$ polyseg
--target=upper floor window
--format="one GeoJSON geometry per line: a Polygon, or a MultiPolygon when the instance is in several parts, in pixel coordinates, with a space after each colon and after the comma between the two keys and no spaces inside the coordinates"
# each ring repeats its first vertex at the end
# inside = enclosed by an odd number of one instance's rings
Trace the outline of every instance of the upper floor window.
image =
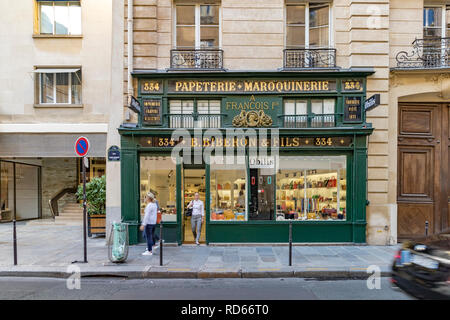
{"type": "Polygon", "coordinates": [[[284,126],[290,128],[324,127],[331,127],[335,126],[335,99],[314,99],[310,100],[298,99],[286,99],[284,102],[284,126]]]}
{"type": "Polygon", "coordinates": [[[220,6],[216,5],[209,5],[196,4],[194,5],[176,5],[175,10],[176,21],[175,36],[175,46],[178,48],[216,48],[220,47],[220,21],[219,16],[220,6]]]}
{"type": "Polygon", "coordinates": [[[81,35],[81,8],[80,1],[42,1],[38,0],[38,4],[39,34],[44,35],[81,35]]]}
{"type": "Polygon", "coordinates": [[[169,124],[171,128],[221,128],[221,100],[170,100],[169,105],[169,124]]]}
{"type": "Polygon", "coordinates": [[[325,3],[317,3],[312,2],[304,4],[288,4],[286,7],[286,48],[328,48],[331,44],[330,21],[330,5],[325,3]]]}
{"type": "Polygon", "coordinates": [[[78,105],[82,103],[81,98],[81,69],[36,69],[35,71],[37,74],[36,80],[39,94],[38,95],[37,104],[67,104],[78,105]]]}

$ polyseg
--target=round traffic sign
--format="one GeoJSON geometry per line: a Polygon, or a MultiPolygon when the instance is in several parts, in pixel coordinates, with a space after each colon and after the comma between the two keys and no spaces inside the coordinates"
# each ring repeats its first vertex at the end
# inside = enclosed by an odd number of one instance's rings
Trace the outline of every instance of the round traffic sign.
{"type": "Polygon", "coordinates": [[[81,157],[86,156],[89,150],[89,146],[90,147],[88,139],[85,137],[80,137],[76,140],[75,145],[75,153],[79,156],[81,157]]]}

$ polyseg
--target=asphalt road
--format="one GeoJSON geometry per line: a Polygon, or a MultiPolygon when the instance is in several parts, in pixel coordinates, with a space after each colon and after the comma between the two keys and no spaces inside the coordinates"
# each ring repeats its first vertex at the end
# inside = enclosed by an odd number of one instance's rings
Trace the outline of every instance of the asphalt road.
{"type": "Polygon", "coordinates": [[[20,278],[6,277],[0,279],[0,300],[19,299],[31,300],[36,299],[61,299],[65,300],[88,299],[101,299],[126,300],[130,299],[169,300],[206,300],[210,299],[223,300],[323,300],[331,299],[342,300],[376,300],[380,299],[395,300],[411,299],[403,293],[392,289],[388,278],[381,278],[380,289],[368,289],[366,280],[324,280],[293,278],[277,279],[149,279],[142,280],[134,279],[130,280],[115,278],[82,278],[77,289],[77,281],[68,281],[64,279],[38,278],[20,278]],[[74,289],[68,289],[67,283],[74,289]]]}

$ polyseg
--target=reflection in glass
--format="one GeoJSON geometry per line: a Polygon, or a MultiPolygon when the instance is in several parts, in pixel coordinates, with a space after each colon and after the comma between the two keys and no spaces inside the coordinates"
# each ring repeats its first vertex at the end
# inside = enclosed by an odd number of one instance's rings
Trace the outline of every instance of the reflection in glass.
{"type": "Polygon", "coordinates": [[[54,74],[52,73],[42,73],[40,74],[41,96],[41,103],[54,103],[54,74]]]}
{"type": "Polygon", "coordinates": [[[67,73],[56,73],[56,103],[69,103],[69,74],[67,73]]]}
{"type": "Polygon", "coordinates": [[[162,217],[163,222],[176,221],[176,165],[170,157],[163,157],[141,156],[140,159],[140,192],[141,214],[141,219],[143,218],[145,206],[145,196],[148,192],[152,192],[158,201],[162,217]]]}
{"type": "Polygon", "coordinates": [[[277,207],[277,220],[284,220],[288,219],[303,220],[334,221],[346,220],[346,192],[347,188],[346,169],[346,156],[280,156],[279,161],[279,168],[277,174],[277,189],[276,193],[277,207]]]}
{"type": "Polygon", "coordinates": [[[16,220],[34,219],[39,217],[39,168],[40,167],[16,163],[16,220]]]}
{"type": "Polygon", "coordinates": [[[51,3],[41,3],[40,18],[40,33],[43,34],[53,34],[54,30],[54,16],[53,3],[49,2],[51,3]]]}
{"type": "Polygon", "coordinates": [[[74,104],[81,104],[81,71],[77,71],[79,72],[73,73],[71,75],[71,92],[72,98],[71,103],[74,104]]]}
{"type": "Polygon", "coordinates": [[[59,3],[60,2],[55,2],[54,6],[55,18],[55,34],[60,34],[65,35],[69,34],[69,8],[67,4],[63,2],[59,3]]]}
{"type": "Polygon", "coordinates": [[[14,209],[14,186],[13,167],[13,163],[5,162],[1,161],[0,164],[0,221],[10,221],[13,219],[14,209]]]}

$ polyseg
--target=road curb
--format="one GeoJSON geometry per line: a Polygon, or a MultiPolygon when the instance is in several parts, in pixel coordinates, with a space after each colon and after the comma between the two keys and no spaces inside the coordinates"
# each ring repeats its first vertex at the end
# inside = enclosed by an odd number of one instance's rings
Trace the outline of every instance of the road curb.
{"type": "MultiPolygon", "coordinates": [[[[323,270],[276,270],[272,271],[256,270],[227,270],[223,271],[203,270],[187,270],[181,269],[177,270],[148,268],[148,270],[124,270],[115,272],[111,270],[81,270],[81,278],[102,277],[117,277],[133,279],[209,279],[232,278],[304,278],[327,279],[366,279],[371,275],[364,271],[338,270],[329,269],[323,270]]],[[[57,270],[1,270],[0,277],[32,277],[55,278],[67,278],[74,274],[63,271],[57,270]]],[[[380,277],[386,277],[390,276],[390,271],[381,271],[380,277]]]]}

